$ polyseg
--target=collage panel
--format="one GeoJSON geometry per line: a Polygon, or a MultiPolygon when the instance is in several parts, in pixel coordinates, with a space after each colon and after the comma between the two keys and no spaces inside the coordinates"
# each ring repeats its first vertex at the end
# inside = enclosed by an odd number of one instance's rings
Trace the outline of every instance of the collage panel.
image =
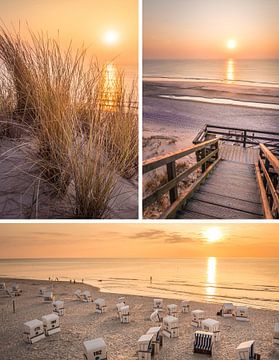
{"type": "Polygon", "coordinates": [[[138,219],[138,4],[138,0],[98,1],[85,0],[79,1],[35,1],[31,0],[21,1],[0,1],[0,160],[1,165],[0,180],[0,219],[138,219]]]}
{"type": "Polygon", "coordinates": [[[279,62],[278,21],[279,1],[221,1],[217,0],[171,1],[143,0],[143,193],[143,217],[147,219],[245,219],[249,220],[278,219],[279,137],[279,62]]]}
{"type": "Polygon", "coordinates": [[[254,359],[277,360],[279,355],[278,340],[279,309],[278,302],[279,286],[278,282],[279,250],[278,224],[234,224],[230,223],[206,224],[174,223],[171,228],[168,223],[126,224],[0,224],[0,243],[4,259],[0,259],[1,359],[133,359],[190,360],[214,358],[219,360],[254,359]]]}

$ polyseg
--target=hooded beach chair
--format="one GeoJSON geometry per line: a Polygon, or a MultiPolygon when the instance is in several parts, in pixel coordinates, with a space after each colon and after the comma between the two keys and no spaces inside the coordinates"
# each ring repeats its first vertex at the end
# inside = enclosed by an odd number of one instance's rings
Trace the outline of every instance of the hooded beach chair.
{"type": "Polygon", "coordinates": [[[242,343],[237,347],[238,357],[239,360],[260,360],[261,357],[260,354],[255,353],[254,350],[254,345],[255,341],[254,340],[250,340],[242,343]]]}
{"type": "Polygon", "coordinates": [[[51,290],[45,290],[43,293],[43,298],[44,302],[52,302],[54,298],[53,293],[51,290]]]}
{"type": "Polygon", "coordinates": [[[42,320],[44,329],[46,335],[49,336],[56,333],[61,331],[60,326],[60,322],[59,317],[56,313],[52,313],[44,316],[42,316],[42,320]]]}
{"type": "Polygon", "coordinates": [[[235,312],[235,314],[236,320],[243,321],[249,321],[248,308],[244,306],[237,306],[235,312]]]}
{"type": "Polygon", "coordinates": [[[120,317],[121,323],[129,323],[130,317],[129,309],[129,305],[125,305],[120,308],[120,317]]]}
{"type": "Polygon", "coordinates": [[[120,318],[120,316],[121,308],[125,306],[125,302],[121,302],[116,304],[117,313],[117,317],[120,318]]]}
{"type": "Polygon", "coordinates": [[[168,316],[169,315],[176,316],[178,311],[178,306],[175,304],[169,304],[171,305],[167,305],[168,316]]]}
{"type": "Polygon", "coordinates": [[[80,296],[82,301],[85,302],[92,302],[92,297],[90,291],[86,290],[84,291],[80,294],[80,296]]]}
{"type": "Polygon", "coordinates": [[[208,355],[212,356],[213,355],[213,351],[214,337],[213,333],[201,331],[196,331],[194,334],[194,347],[193,352],[196,353],[208,355]]]}
{"type": "Polygon", "coordinates": [[[191,325],[195,327],[200,327],[201,325],[201,321],[204,320],[205,314],[206,313],[202,310],[194,310],[190,313],[192,314],[192,318],[191,325]]]}
{"type": "Polygon", "coordinates": [[[182,300],[181,305],[182,313],[188,313],[190,308],[190,306],[187,300],[182,300]]]}
{"type": "Polygon", "coordinates": [[[213,333],[214,337],[214,341],[219,341],[220,339],[220,325],[219,321],[212,319],[209,318],[201,321],[201,325],[202,331],[213,333]]]}
{"type": "Polygon", "coordinates": [[[105,342],[103,338],[96,338],[96,339],[85,341],[83,343],[83,349],[84,359],[89,360],[107,360],[107,347],[105,342]]]}
{"type": "Polygon", "coordinates": [[[162,311],[163,309],[163,299],[153,299],[153,310],[155,310],[162,311]]]}
{"type": "Polygon", "coordinates": [[[158,310],[155,310],[150,316],[150,320],[153,322],[161,322],[162,320],[162,319],[158,310]]]}
{"type": "Polygon", "coordinates": [[[29,321],[25,323],[24,324],[24,341],[28,343],[32,344],[44,338],[45,338],[45,334],[43,324],[43,322],[37,319],[29,321]]]}
{"type": "Polygon", "coordinates": [[[101,298],[99,298],[94,301],[94,302],[96,306],[96,313],[101,313],[99,314],[106,312],[107,308],[105,299],[101,298]]]}
{"type": "Polygon", "coordinates": [[[57,300],[53,302],[53,312],[57,314],[59,316],[63,316],[64,314],[64,301],[58,300],[57,300]]]}
{"type": "Polygon", "coordinates": [[[223,317],[232,317],[234,314],[235,310],[235,306],[231,303],[224,303],[220,312],[220,315],[223,317]]]}
{"type": "Polygon", "coordinates": [[[20,288],[18,284],[13,284],[11,290],[15,296],[20,296],[22,294],[22,290],[20,288]]]}
{"type": "Polygon", "coordinates": [[[279,344],[279,323],[275,323],[273,335],[273,343],[275,344],[279,344]]]}
{"type": "Polygon", "coordinates": [[[82,299],[81,295],[82,291],[79,289],[77,289],[74,293],[74,294],[76,298],[76,299],[81,301],[82,299]]]}
{"type": "Polygon", "coordinates": [[[179,336],[179,327],[178,318],[169,315],[163,318],[163,335],[164,335],[169,338],[175,338],[179,336]]]}
{"type": "Polygon", "coordinates": [[[154,350],[152,344],[153,334],[145,334],[140,337],[138,341],[138,359],[141,360],[151,360],[154,354],[154,350]]]}
{"type": "Polygon", "coordinates": [[[161,326],[157,326],[159,327],[153,327],[149,328],[149,329],[146,334],[153,334],[152,343],[152,344],[154,351],[154,355],[158,354],[160,350],[163,346],[163,335],[161,331],[161,326]]]}

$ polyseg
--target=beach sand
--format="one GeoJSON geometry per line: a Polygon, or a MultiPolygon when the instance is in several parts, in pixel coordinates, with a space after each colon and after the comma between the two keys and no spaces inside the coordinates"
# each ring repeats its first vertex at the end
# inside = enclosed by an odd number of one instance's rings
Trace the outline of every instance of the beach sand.
{"type": "MultiPolygon", "coordinates": [[[[65,219],[74,217],[74,195],[73,187],[70,186],[67,194],[63,198],[54,196],[48,183],[41,178],[40,174],[40,170],[36,164],[36,159],[34,159],[34,151],[32,151],[32,141],[17,138],[13,139],[7,138],[2,138],[0,144],[0,163],[1,167],[0,178],[0,218],[5,219],[65,219]]],[[[138,181],[136,176],[129,180],[119,177],[115,187],[108,217],[112,219],[134,219],[138,217],[138,201],[137,197],[138,181]]]]}
{"type": "Polygon", "coordinates": [[[213,104],[184,100],[177,100],[159,97],[162,95],[167,95],[201,97],[208,99],[215,98],[228,99],[249,102],[253,102],[273,104],[279,105],[279,88],[216,83],[182,81],[145,80],[143,85],[143,158],[145,159],[183,148],[192,145],[192,140],[200,129],[206,124],[244,128],[267,131],[279,132],[279,110],[274,110],[231,105],[213,104]],[[161,145],[157,145],[161,140],[161,145]]]}
{"type": "MultiPolygon", "coordinates": [[[[153,299],[149,297],[126,295],[126,302],[130,307],[130,324],[121,324],[116,315],[115,305],[120,294],[100,293],[99,289],[85,284],[71,284],[67,282],[53,282],[55,299],[65,300],[65,314],[61,319],[61,332],[46,338],[32,345],[23,342],[23,323],[30,320],[41,317],[52,312],[52,304],[44,304],[42,298],[38,296],[40,287],[48,285],[49,281],[29,280],[16,280],[23,291],[21,296],[15,298],[16,304],[16,313],[13,315],[11,298],[0,297],[0,337],[1,359],[5,360],[28,359],[32,360],[39,359],[49,360],[54,359],[83,359],[82,345],[83,341],[103,336],[108,348],[108,360],[120,360],[137,359],[137,339],[151,327],[156,325],[150,321],[149,317],[152,311],[153,299]],[[94,299],[101,297],[106,299],[108,309],[105,314],[96,314],[94,304],[81,302],[74,299],[74,293],[77,289],[90,290],[94,299]]],[[[279,321],[279,312],[249,308],[250,322],[239,322],[232,318],[217,317],[216,313],[220,308],[221,304],[190,302],[190,310],[199,309],[205,310],[205,316],[220,320],[221,341],[216,343],[214,359],[219,360],[233,360],[238,358],[235,349],[242,341],[254,339],[256,343],[256,352],[261,353],[261,360],[275,360],[279,358],[279,345],[272,345],[272,340],[274,324],[279,321]]],[[[196,360],[209,358],[208,356],[193,354],[193,334],[195,330],[190,324],[191,318],[191,313],[184,314],[179,313],[180,336],[176,339],[166,339],[158,359],[165,360],[196,360]]],[[[180,301],[164,299],[164,310],[167,304],[176,303],[180,306],[180,301]]],[[[9,279],[1,279],[9,287],[15,280],[9,279]]]]}

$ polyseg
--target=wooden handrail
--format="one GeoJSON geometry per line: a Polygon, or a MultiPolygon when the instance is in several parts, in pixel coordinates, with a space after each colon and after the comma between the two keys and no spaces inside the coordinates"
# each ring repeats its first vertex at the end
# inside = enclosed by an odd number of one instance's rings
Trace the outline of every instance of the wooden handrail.
{"type": "Polygon", "coordinates": [[[260,149],[263,153],[266,158],[273,167],[273,168],[279,176],[279,161],[277,157],[263,144],[260,144],[260,149]]]}
{"type": "Polygon", "coordinates": [[[154,192],[143,199],[143,209],[145,209],[153,203],[161,198],[165,193],[169,192],[170,205],[174,203],[180,198],[178,192],[178,184],[186,177],[200,167],[203,173],[207,172],[207,168],[213,169],[212,163],[217,163],[219,153],[218,144],[219,138],[215,138],[199,144],[175,152],[149,159],[143,162],[143,175],[153,170],[155,170],[163,166],[166,166],[167,172],[167,182],[156,189],[154,192]],[[197,162],[178,175],[176,173],[176,160],[191,154],[196,153],[197,162]]]}
{"type": "Polygon", "coordinates": [[[279,135],[279,132],[273,132],[260,130],[252,129],[240,128],[232,127],[222,126],[206,124],[206,128],[210,128],[208,127],[219,129],[233,130],[240,131],[244,131],[244,130],[248,132],[258,133],[274,135],[279,135]]]}
{"type": "Polygon", "coordinates": [[[270,217],[275,218],[279,218],[279,197],[277,188],[279,179],[279,160],[264,144],[260,144],[260,152],[259,156],[258,165],[256,165],[257,176],[261,197],[265,218],[269,219],[270,217]]]}
{"type": "Polygon", "coordinates": [[[186,156],[206,148],[207,146],[216,144],[219,140],[219,138],[215,138],[215,139],[208,140],[196,145],[191,146],[187,148],[176,151],[177,152],[170,153],[149,159],[143,161],[143,174],[144,174],[155,169],[172,162],[178,160],[178,159],[186,156]]]}

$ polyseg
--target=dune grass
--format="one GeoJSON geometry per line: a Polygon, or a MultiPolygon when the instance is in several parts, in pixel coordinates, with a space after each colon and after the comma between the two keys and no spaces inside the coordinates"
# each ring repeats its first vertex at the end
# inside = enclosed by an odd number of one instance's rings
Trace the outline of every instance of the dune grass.
{"type": "Polygon", "coordinates": [[[0,31],[0,60],[3,64],[1,69],[0,115],[4,116],[9,111],[15,124],[19,122],[36,146],[34,160],[41,170],[41,176],[50,183],[56,196],[65,196],[69,190],[69,186],[73,183],[74,199],[73,216],[81,218],[100,218],[108,216],[109,208],[117,181],[119,175],[128,178],[135,176],[137,169],[138,144],[137,101],[134,88],[128,94],[124,84],[124,74],[115,69],[113,84],[105,77],[106,67],[100,67],[96,60],[88,57],[88,51],[84,48],[74,50],[70,44],[64,51],[58,40],[49,38],[45,33],[35,34],[29,30],[29,41],[22,40],[19,32],[12,32],[1,26],[0,31]],[[8,109],[4,109],[4,104],[9,104],[8,109]]]}

